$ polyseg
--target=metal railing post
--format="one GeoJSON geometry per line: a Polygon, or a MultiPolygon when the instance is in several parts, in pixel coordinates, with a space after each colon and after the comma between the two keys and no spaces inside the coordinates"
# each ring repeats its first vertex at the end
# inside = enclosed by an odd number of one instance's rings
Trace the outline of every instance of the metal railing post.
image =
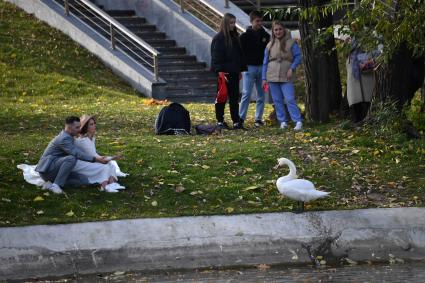
{"type": "Polygon", "coordinates": [[[155,81],[158,81],[159,79],[159,75],[158,60],[158,55],[154,55],[153,60],[154,58],[154,75],[155,81]]]}
{"type": "Polygon", "coordinates": [[[70,1],[66,0],[64,2],[65,15],[69,16],[69,2],[70,1]]]}
{"type": "Polygon", "coordinates": [[[180,7],[181,13],[184,13],[184,0],[180,0],[180,7]]]}
{"type": "Polygon", "coordinates": [[[111,41],[111,46],[114,51],[116,48],[115,32],[114,28],[113,27],[112,23],[110,23],[110,27],[111,41]]]}
{"type": "Polygon", "coordinates": [[[229,8],[229,0],[225,0],[225,8],[229,8]]]}

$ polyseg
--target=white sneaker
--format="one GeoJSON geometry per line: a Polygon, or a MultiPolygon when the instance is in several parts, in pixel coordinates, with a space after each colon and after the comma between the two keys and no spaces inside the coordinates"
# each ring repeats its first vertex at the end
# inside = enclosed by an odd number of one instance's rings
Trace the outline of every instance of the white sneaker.
{"type": "Polygon", "coordinates": [[[295,131],[299,131],[302,130],[302,122],[296,122],[296,126],[294,128],[295,131]]]}
{"type": "Polygon", "coordinates": [[[118,183],[115,182],[107,185],[110,189],[111,188],[117,190],[123,190],[126,188],[118,183]]]}
{"type": "Polygon", "coordinates": [[[60,186],[54,183],[47,189],[49,190],[56,194],[62,194],[63,192],[63,191],[60,187],[60,186]]]}
{"type": "Polygon", "coordinates": [[[288,126],[289,125],[285,122],[282,122],[280,125],[280,129],[286,129],[288,126]]]}
{"type": "Polygon", "coordinates": [[[112,184],[110,184],[106,185],[103,189],[102,187],[103,191],[110,193],[115,193],[120,192],[112,186],[110,185],[112,184]]]}
{"type": "Polygon", "coordinates": [[[45,190],[49,190],[51,188],[52,184],[50,181],[45,182],[42,186],[42,189],[45,190]]]}

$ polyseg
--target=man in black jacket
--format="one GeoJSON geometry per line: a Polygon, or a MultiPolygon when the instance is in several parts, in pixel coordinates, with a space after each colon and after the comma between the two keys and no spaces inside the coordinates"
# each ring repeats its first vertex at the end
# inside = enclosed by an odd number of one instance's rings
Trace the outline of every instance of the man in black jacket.
{"type": "Polygon", "coordinates": [[[243,88],[241,101],[239,111],[239,115],[241,119],[242,123],[246,118],[253,86],[256,85],[257,93],[255,120],[256,127],[264,125],[262,118],[264,110],[264,104],[265,96],[262,87],[262,68],[264,55],[264,51],[270,39],[270,36],[262,25],[262,14],[258,11],[252,11],[250,14],[250,21],[252,26],[248,28],[246,32],[240,36],[241,46],[245,56],[245,60],[248,66],[248,70],[243,73],[243,88]]]}

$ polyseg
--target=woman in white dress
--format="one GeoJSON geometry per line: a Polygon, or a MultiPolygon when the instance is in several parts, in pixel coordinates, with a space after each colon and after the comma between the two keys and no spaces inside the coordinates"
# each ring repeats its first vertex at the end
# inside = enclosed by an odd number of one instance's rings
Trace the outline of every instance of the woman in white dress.
{"type": "MultiPolygon", "coordinates": [[[[117,183],[118,180],[116,162],[115,165],[113,160],[121,158],[121,156],[106,157],[111,161],[106,164],[86,162],[84,161],[78,160],[73,170],[72,171],[86,176],[91,184],[100,184],[102,192],[103,191],[114,193],[126,188],[117,183]]],[[[97,153],[95,144],[96,122],[95,118],[93,116],[83,115],[80,119],[81,124],[80,137],[76,139],[75,144],[80,150],[90,155],[101,156],[97,153]]]]}

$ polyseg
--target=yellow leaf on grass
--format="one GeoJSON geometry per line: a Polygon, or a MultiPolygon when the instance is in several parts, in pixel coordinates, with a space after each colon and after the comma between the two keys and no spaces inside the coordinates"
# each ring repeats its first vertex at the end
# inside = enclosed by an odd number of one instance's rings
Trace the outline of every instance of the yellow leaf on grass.
{"type": "Polygon", "coordinates": [[[33,201],[37,202],[38,201],[44,201],[44,198],[40,196],[36,196],[38,197],[35,197],[33,201]]]}
{"type": "Polygon", "coordinates": [[[234,208],[232,207],[228,207],[225,209],[227,213],[232,213],[234,210],[234,208]]]}
{"type": "Polygon", "coordinates": [[[156,201],[154,201],[150,204],[155,207],[158,206],[158,202],[156,201]]]}
{"type": "Polygon", "coordinates": [[[200,166],[204,169],[208,169],[211,167],[207,165],[205,165],[200,166]]]}
{"type": "Polygon", "coordinates": [[[251,186],[246,188],[245,188],[241,191],[246,191],[255,190],[261,188],[258,186],[251,186]]]}
{"type": "Polygon", "coordinates": [[[42,210],[40,210],[35,213],[38,215],[40,215],[44,214],[44,211],[42,210]]]}
{"type": "Polygon", "coordinates": [[[251,168],[245,168],[246,172],[253,172],[253,169],[251,168]]]}
{"type": "Polygon", "coordinates": [[[65,214],[66,216],[71,217],[75,215],[73,211],[71,210],[65,214]]]}

